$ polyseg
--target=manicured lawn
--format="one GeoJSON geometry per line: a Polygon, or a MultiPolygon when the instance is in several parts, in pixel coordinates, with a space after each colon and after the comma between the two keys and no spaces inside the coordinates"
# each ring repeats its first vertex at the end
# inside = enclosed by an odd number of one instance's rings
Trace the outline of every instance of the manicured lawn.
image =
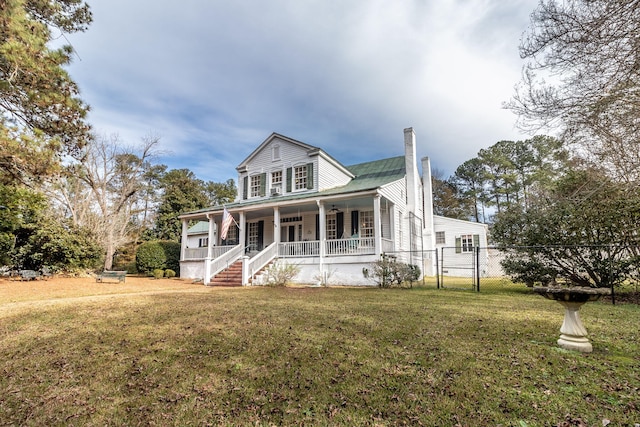
{"type": "Polygon", "coordinates": [[[23,297],[18,304],[0,293],[0,425],[373,425],[554,426],[566,421],[575,425],[602,426],[605,419],[613,426],[632,426],[640,421],[640,307],[633,305],[586,304],[581,313],[594,345],[594,353],[582,354],[561,350],[555,345],[564,313],[559,304],[525,292],[467,292],[429,289],[393,290],[339,288],[252,288],[216,289],[175,282],[165,290],[150,291],[143,287],[91,299],[89,284],[71,298],[59,295],[45,302],[23,297]]]}

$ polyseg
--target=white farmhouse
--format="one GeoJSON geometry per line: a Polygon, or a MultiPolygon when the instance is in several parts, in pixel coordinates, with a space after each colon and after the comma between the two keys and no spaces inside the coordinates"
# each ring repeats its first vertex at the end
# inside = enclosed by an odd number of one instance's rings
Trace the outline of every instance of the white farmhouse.
{"type": "Polygon", "coordinates": [[[321,149],[276,133],[271,135],[238,166],[238,197],[233,203],[182,214],[182,246],[180,268],[182,278],[202,279],[205,284],[249,285],[260,282],[259,271],[274,261],[295,264],[301,269],[295,282],[314,284],[321,282],[328,284],[369,285],[374,284],[363,276],[363,268],[378,260],[382,253],[393,254],[401,261],[419,266],[425,275],[436,275],[434,250],[445,245],[456,247],[461,256],[479,246],[488,244],[486,225],[441,217],[433,215],[430,163],[428,158],[421,159],[422,177],[418,171],[415,134],[412,128],[404,129],[404,155],[350,166],[345,166],[321,149]],[[235,218],[224,240],[219,232],[225,210],[235,218]]]}

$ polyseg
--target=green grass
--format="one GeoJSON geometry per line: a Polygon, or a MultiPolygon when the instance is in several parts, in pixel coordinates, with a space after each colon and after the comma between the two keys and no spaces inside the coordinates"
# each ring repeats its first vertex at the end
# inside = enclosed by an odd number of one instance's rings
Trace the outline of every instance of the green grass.
{"type": "Polygon", "coordinates": [[[257,288],[216,290],[203,288],[201,292],[137,295],[0,308],[0,425],[9,425],[375,425],[463,425],[544,426],[581,420],[588,426],[602,425],[604,418],[617,427],[640,423],[640,307],[589,303],[580,312],[595,349],[590,355],[566,351],[555,346],[564,312],[559,304],[525,292],[478,293],[415,288],[410,290],[257,288]]]}

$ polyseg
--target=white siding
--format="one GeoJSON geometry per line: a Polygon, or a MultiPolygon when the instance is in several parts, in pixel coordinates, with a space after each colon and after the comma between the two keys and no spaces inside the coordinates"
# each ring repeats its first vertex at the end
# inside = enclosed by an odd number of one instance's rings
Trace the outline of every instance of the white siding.
{"type": "Polygon", "coordinates": [[[487,247],[487,225],[479,223],[443,217],[441,216],[434,216],[434,222],[435,232],[445,232],[445,244],[437,244],[436,247],[455,247],[455,239],[461,235],[472,234],[478,234],[480,237],[480,247],[487,247]]]}
{"type": "Polygon", "coordinates": [[[323,190],[348,184],[351,179],[350,177],[332,163],[323,157],[319,157],[318,162],[318,189],[323,190]]]}
{"type": "MultiPolygon", "coordinates": [[[[250,187],[246,192],[248,199],[261,199],[268,200],[271,196],[271,173],[275,171],[282,171],[281,195],[286,193],[286,180],[287,182],[286,170],[292,167],[305,165],[309,163],[313,163],[314,176],[307,179],[313,179],[313,188],[309,190],[299,191],[295,191],[296,193],[303,192],[317,192],[319,180],[318,161],[318,156],[309,157],[306,149],[292,143],[276,138],[257,151],[246,165],[246,171],[238,175],[238,196],[237,200],[241,200],[245,193],[244,186],[244,177],[250,177],[257,174],[266,174],[265,197],[250,197],[250,187]],[[274,160],[273,153],[273,149],[276,144],[279,148],[280,157],[274,160]]],[[[250,186],[250,180],[246,184],[250,186]]]]}
{"type": "Polygon", "coordinates": [[[247,165],[247,172],[251,175],[257,173],[267,172],[275,168],[282,167],[283,169],[291,166],[291,163],[299,162],[300,163],[309,163],[309,158],[305,149],[299,146],[277,138],[275,138],[264,146],[260,151],[255,154],[247,165]],[[272,150],[275,145],[280,146],[280,160],[273,160],[272,150]]]}

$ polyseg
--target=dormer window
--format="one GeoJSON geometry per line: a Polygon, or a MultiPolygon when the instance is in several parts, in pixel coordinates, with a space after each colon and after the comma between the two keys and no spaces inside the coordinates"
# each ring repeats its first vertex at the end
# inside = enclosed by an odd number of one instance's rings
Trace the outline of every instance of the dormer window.
{"type": "Polygon", "coordinates": [[[280,147],[280,145],[277,145],[277,144],[272,147],[272,159],[273,161],[277,161],[281,160],[280,147]]]}

